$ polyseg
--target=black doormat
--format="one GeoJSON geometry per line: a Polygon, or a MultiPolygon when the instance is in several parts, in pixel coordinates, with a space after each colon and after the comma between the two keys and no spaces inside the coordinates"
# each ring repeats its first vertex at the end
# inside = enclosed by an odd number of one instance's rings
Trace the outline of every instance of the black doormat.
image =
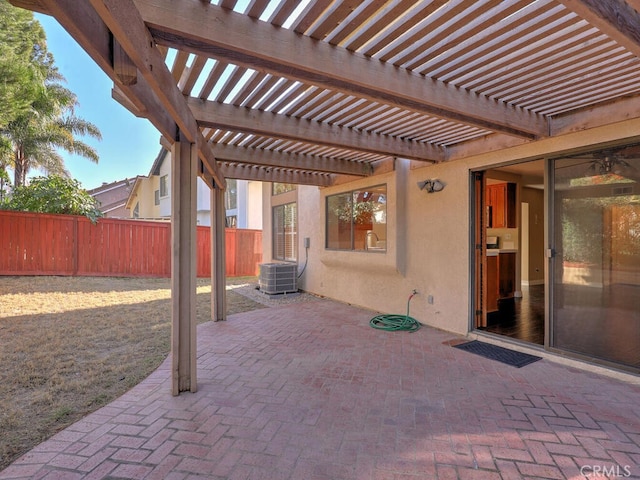
{"type": "Polygon", "coordinates": [[[485,343],[475,340],[472,341],[456,345],[454,347],[494,360],[519,368],[539,360],[542,358],[540,357],[512,350],[491,344],[485,343]]]}

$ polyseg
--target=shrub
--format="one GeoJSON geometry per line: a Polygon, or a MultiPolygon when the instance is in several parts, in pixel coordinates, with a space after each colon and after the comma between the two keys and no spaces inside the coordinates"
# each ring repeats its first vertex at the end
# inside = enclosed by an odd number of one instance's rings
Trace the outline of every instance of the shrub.
{"type": "Polygon", "coordinates": [[[82,188],[77,180],[55,175],[41,177],[36,177],[32,179],[29,185],[17,187],[9,197],[2,202],[1,207],[8,210],[44,213],[52,213],[87,216],[94,224],[103,214],[99,209],[99,202],[82,188]]]}

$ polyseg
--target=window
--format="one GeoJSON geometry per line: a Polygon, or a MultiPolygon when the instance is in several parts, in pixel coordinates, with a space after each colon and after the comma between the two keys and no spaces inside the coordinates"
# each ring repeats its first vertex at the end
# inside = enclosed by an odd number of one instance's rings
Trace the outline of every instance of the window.
{"type": "Polygon", "coordinates": [[[155,190],[154,193],[154,205],[156,205],[156,206],[160,204],[160,190],[155,190]]]}
{"type": "Polygon", "coordinates": [[[169,195],[168,188],[168,175],[163,175],[165,176],[160,177],[160,197],[165,197],[169,195]]]}
{"type": "Polygon", "coordinates": [[[326,249],[386,252],[386,198],[386,185],[382,185],[326,197],[326,249]]]}
{"type": "Polygon", "coordinates": [[[226,179],[226,187],[224,195],[225,209],[228,210],[232,210],[237,208],[237,201],[238,193],[237,180],[233,179],[226,179]]]}
{"type": "Polygon", "coordinates": [[[133,218],[139,218],[139,202],[137,202],[134,208],[133,213],[133,218]]]}
{"type": "Polygon", "coordinates": [[[227,215],[225,219],[225,226],[228,228],[237,228],[237,216],[235,215],[227,215]]]}
{"type": "Polygon", "coordinates": [[[284,183],[280,183],[276,182],[272,184],[272,196],[273,196],[285,193],[296,189],[296,185],[294,184],[284,183]]]}
{"type": "Polygon", "coordinates": [[[273,258],[277,260],[290,261],[297,261],[297,207],[296,203],[289,203],[273,207],[273,258]]]}

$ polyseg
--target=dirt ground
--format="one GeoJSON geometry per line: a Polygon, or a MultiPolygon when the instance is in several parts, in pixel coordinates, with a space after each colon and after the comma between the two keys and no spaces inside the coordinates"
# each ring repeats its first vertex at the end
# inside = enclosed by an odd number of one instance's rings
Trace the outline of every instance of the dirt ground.
{"type": "MultiPolygon", "coordinates": [[[[170,352],[170,280],[154,278],[58,277],[0,277],[0,416],[0,471],[19,456],[62,429],[121,395],[156,369],[170,352]]],[[[229,315],[265,307],[233,290],[240,286],[257,282],[256,278],[238,278],[227,280],[227,305],[229,315]]],[[[210,298],[211,288],[209,280],[198,280],[196,308],[198,323],[210,321],[210,298]]]]}

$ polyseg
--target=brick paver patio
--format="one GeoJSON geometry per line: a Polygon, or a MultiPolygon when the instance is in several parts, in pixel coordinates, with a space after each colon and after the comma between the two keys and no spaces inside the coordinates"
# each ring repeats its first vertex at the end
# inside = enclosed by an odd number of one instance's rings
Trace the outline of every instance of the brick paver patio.
{"type": "Polygon", "coordinates": [[[377,331],[368,325],[372,312],[329,301],[321,300],[233,315],[225,322],[199,325],[199,392],[170,396],[168,362],[126,395],[44,442],[0,473],[0,479],[305,479],[482,479],[640,478],[640,387],[633,377],[614,378],[557,363],[547,358],[519,369],[453,348],[447,344],[455,335],[425,327],[414,333],[377,331]]]}

